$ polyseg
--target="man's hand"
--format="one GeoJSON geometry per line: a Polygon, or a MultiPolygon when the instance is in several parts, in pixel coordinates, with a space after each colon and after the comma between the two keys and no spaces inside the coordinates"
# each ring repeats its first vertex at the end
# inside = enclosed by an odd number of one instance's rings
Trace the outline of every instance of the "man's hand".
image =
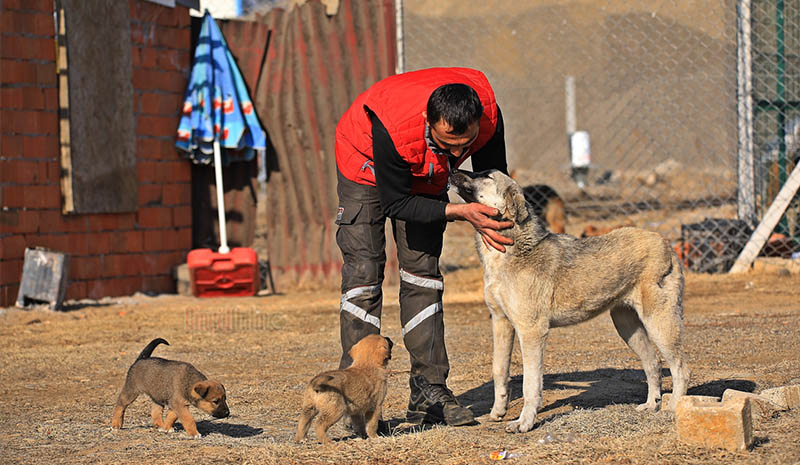
{"type": "Polygon", "coordinates": [[[513,222],[509,221],[498,221],[491,218],[497,216],[500,212],[495,208],[478,203],[455,204],[451,203],[446,206],[445,215],[448,220],[464,220],[470,222],[481,235],[482,240],[487,247],[492,247],[501,252],[505,252],[505,245],[513,245],[513,239],[501,235],[497,231],[513,227],[513,222]]]}

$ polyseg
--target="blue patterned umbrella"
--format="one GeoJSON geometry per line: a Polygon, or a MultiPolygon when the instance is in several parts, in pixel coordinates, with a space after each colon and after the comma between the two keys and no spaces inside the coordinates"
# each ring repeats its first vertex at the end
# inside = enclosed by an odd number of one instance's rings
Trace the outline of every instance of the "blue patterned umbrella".
{"type": "Polygon", "coordinates": [[[213,144],[216,139],[222,149],[222,164],[226,165],[233,159],[252,160],[255,150],[266,150],[266,134],[259,122],[242,76],[221,32],[211,15],[206,10],[197,44],[192,71],[184,102],[182,115],[177,132],[177,148],[186,152],[195,163],[208,164],[212,162],[214,154],[213,144]]]}

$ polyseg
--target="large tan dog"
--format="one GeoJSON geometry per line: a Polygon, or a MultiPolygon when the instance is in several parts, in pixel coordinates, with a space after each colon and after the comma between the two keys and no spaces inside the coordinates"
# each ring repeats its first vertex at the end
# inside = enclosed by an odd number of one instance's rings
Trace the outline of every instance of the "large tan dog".
{"type": "Polygon", "coordinates": [[[347,369],[327,371],[316,376],[310,381],[305,390],[295,439],[298,443],[306,437],[312,418],[317,417],[315,428],[317,439],[327,445],[333,443],[327,434],[328,429],[346,414],[350,417],[351,423],[357,434],[363,437],[376,438],[383,404],[387,391],[387,380],[389,371],[386,367],[391,357],[392,340],[373,333],[363,338],[351,348],[350,353],[353,362],[347,369]]]}
{"type": "Polygon", "coordinates": [[[455,170],[449,180],[466,202],[477,202],[497,208],[502,218],[514,221],[514,227],[502,232],[516,241],[503,254],[478,242],[479,254],[483,265],[485,298],[492,314],[494,403],[488,419],[498,422],[506,413],[509,400],[508,381],[514,334],[518,335],[523,361],[523,409],[518,419],[507,424],[507,432],[525,432],[531,429],[542,402],[543,355],[548,329],[580,323],[608,310],[619,334],[642,361],[648,384],[647,401],[637,409],[656,411],[661,394],[661,365],[656,346],[669,365],[673,383],[672,409],[687,391],[688,375],[681,344],[682,320],[683,274],[678,258],[660,234],[634,228],[617,229],[603,236],[581,238],[548,232],[541,221],[526,203],[520,185],[496,169],[478,174],[455,170]]]}

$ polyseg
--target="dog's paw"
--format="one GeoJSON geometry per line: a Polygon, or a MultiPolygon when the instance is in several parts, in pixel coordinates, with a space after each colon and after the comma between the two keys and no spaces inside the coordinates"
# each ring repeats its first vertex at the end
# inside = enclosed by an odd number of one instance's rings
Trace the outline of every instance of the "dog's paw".
{"type": "Polygon", "coordinates": [[[514,421],[509,422],[505,427],[505,431],[509,433],[524,433],[530,431],[533,427],[533,420],[528,421],[521,418],[514,421]]]}
{"type": "Polygon", "coordinates": [[[158,431],[165,433],[172,433],[175,431],[174,428],[172,428],[166,429],[162,427],[163,428],[158,428],[158,431]]]}
{"type": "Polygon", "coordinates": [[[487,417],[488,421],[494,422],[498,422],[502,420],[505,416],[507,411],[503,410],[498,410],[492,409],[492,410],[487,417]]]}
{"type": "Polygon", "coordinates": [[[636,407],[636,411],[640,411],[655,412],[658,410],[658,406],[657,402],[654,400],[639,405],[636,407]]]}
{"type": "Polygon", "coordinates": [[[198,432],[197,434],[193,435],[189,435],[189,438],[192,439],[200,439],[204,436],[202,434],[198,432]]]}

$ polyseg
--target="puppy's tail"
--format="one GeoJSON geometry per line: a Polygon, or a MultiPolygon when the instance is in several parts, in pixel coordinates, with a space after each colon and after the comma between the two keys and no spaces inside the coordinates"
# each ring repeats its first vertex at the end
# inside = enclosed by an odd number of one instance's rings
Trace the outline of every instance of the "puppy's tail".
{"type": "Polygon", "coordinates": [[[155,348],[160,344],[170,345],[164,338],[158,338],[151,341],[141,352],[137,358],[139,360],[145,359],[150,357],[155,348]]]}
{"type": "Polygon", "coordinates": [[[335,390],[341,392],[346,382],[347,375],[341,371],[333,371],[324,373],[318,375],[311,380],[310,385],[314,391],[319,392],[326,390],[335,390]]]}

